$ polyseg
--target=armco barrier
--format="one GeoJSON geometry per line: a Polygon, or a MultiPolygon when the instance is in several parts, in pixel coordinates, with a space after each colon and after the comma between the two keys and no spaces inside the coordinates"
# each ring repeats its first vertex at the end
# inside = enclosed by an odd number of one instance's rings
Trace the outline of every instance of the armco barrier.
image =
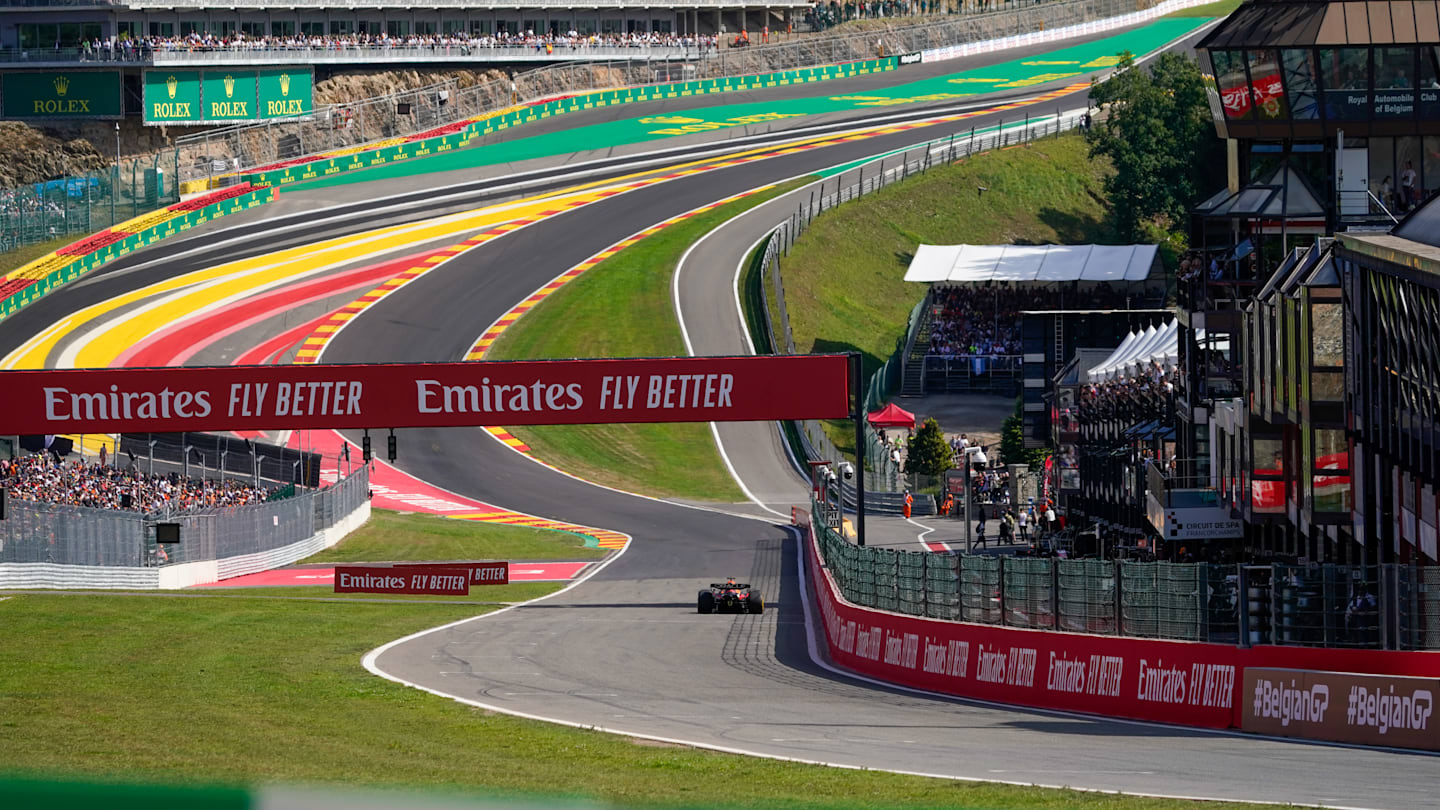
{"type": "Polygon", "coordinates": [[[437,136],[425,137],[426,133],[401,140],[370,145],[365,149],[320,155],[300,163],[261,169],[241,177],[255,186],[281,186],[467,147],[473,139],[519,125],[571,112],[630,103],[810,83],[894,70],[899,65],[895,56],[878,59],[741,77],[698,80],[615,90],[590,92],[479,116],[457,129],[452,125],[441,128],[449,131],[437,136]]]}
{"type": "Polygon", "coordinates": [[[244,185],[154,211],[114,226],[24,265],[0,279],[0,322],[31,302],[119,257],[209,221],[272,201],[276,191],[266,188],[255,189],[244,185]]]}
{"type": "Polygon", "coordinates": [[[1246,668],[1284,668],[1423,677],[1440,677],[1440,653],[1282,647],[1241,647],[1196,642],[1166,641],[997,627],[922,618],[860,607],[845,601],[821,558],[815,532],[827,530],[799,511],[806,576],[813,583],[825,648],[831,661],[842,668],[887,683],[961,697],[1029,707],[1210,728],[1241,728],[1246,668]]]}

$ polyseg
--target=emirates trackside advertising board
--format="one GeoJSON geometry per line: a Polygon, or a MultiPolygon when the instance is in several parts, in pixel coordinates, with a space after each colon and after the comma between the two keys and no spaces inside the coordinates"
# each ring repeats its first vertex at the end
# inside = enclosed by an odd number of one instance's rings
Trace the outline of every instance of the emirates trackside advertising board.
{"type": "Polygon", "coordinates": [[[888,682],[965,697],[1004,703],[1214,728],[1230,727],[1237,669],[1231,646],[1060,633],[931,620],[860,608],[841,601],[828,572],[820,569],[814,542],[805,543],[830,656],[838,666],[888,682]]]}
{"type": "Polygon", "coordinates": [[[806,575],[813,581],[827,650],[832,661],[840,667],[884,682],[958,696],[1001,703],[1210,728],[1232,727],[1313,738],[1420,747],[1434,747],[1429,721],[1433,696],[1440,685],[1440,654],[1431,652],[1268,646],[1251,647],[1045,631],[927,619],[861,607],[845,602],[828,571],[822,568],[816,543],[806,538],[806,575]],[[1335,714],[1325,715],[1315,685],[1324,683],[1335,714]],[[1278,667],[1313,670],[1298,678],[1277,676],[1278,667]],[[1384,725],[1389,736],[1381,740],[1379,726],[1384,725]]]}
{"type": "Polygon", "coordinates": [[[587,360],[413,364],[216,367],[194,368],[15,371],[0,372],[0,434],[59,434],[79,432],[184,432],[218,430],[435,427],[456,426],[725,421],[843,418],[849,416],[847,355],[806,355],[802,356],[587,360]]]}

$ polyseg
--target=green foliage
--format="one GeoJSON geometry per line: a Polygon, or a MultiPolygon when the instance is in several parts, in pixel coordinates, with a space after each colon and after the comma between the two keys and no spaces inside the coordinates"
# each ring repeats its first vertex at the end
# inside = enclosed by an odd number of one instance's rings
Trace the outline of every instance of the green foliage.
{"type": "Polygon", "coordinates": [[[1052,453],[1048,448],[1024,449],[1023,419],[1020,401],[1017,400],[1015,412],[1006,418],[1002,424],[1000,447],[1001,458],[1005,464],[1021,463],[1029,465],[1032,470],[1042,469],[1045,461],[1052,453]]]}
{"type": "Polygon", "coordinates": [[[936,419],[928,418],[916,432],[909,448],[905,466],[905,473],[940,476],[952,467],[953,453],[944,438],[943,432],[936,419]]]}
{"type": "Polygon", "coordinates": [[[1132,54],[1124,53],[1115,76],[1091,88],[1091,100],[1105,112],[1088,134],[1091,156],[1110,158],[1116,173],[1104,182],[1116,231],[1123,241],[1155,240],[1155,227],[1167,232],[1184,230],[1190,208],[1223,179],[1224,161],[1222,142],[1216,137],[1199,69],[1187,56],[1167,52],[1156,58],[1148,70],[1137,67],[1132,54]]]}

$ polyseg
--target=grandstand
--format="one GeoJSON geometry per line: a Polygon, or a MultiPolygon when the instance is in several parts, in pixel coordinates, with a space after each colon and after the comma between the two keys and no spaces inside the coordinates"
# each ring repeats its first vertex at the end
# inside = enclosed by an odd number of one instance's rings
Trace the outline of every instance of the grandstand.
{"type": "Polygon", "coordinates": [[[0,25],[0,48],[13,49],[12,61],[25,51],[38,58],[45,49],[73,49],[93,41],[185,38],[194,35],[249,39],[384,38],[477,37],[525,34],[563,36],[573,31],[582,36],[648,33],[696,35],[750,30],[759,34],[767,25],[777,32],[802,18],[811,4],[803,0],[772,0],[763,5],[749,6],[712,0],[674,0],[668,3],[640,3],[618,0],[607,7],[556,0],[541,0],[521,5],[484,0],[439,0],[401,7],[361,7],[336,0],[311,0],[278,6],[253,0],[233,0],[220,6],[200,0],[179,0],[78,3],[71,0],[30,0],[21,7],[11,6],[0,25]]]}

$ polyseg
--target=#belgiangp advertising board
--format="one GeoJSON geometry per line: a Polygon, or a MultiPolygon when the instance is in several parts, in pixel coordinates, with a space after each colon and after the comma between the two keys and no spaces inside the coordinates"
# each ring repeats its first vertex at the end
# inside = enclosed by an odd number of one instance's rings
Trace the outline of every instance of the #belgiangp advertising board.
{"type": "Polygon", "coordinates": [[[1432,727],[1436,695],[1440,693],[1440,679],[1433,678],[1251,667],[1245,673],[1242,727],[1246,731],[1315,740],[1431,750],[1440,750],[1440,720],[1432,727]]]}
{"type": "Polygon", "coordinates": [[[313,111],[313,76],[311,67],[256,70],[252,69],[180,70],[153,69],[144,71],[144,123],[158,125],[250,122],[310,115],[313,111]]]}
{"type": "Polygon", "coordinates": [[[439,427],[454,426],[734,421],[847,418],[849,386],[848,355],[801,355],[769,357],[704,357],[501,362],[75,370],[0,371],[0,434],[42,435],[87,432],[197,432],[209,430],[439,427]]]}
{"type": "Polygon", "coordinates": [[[3,117],[7,119],[35,119],[120,118],[123,114],[121,106],[121,75],[119,71],[75,71],[46,72],[7,72],[3,74],[3,117]]]}

